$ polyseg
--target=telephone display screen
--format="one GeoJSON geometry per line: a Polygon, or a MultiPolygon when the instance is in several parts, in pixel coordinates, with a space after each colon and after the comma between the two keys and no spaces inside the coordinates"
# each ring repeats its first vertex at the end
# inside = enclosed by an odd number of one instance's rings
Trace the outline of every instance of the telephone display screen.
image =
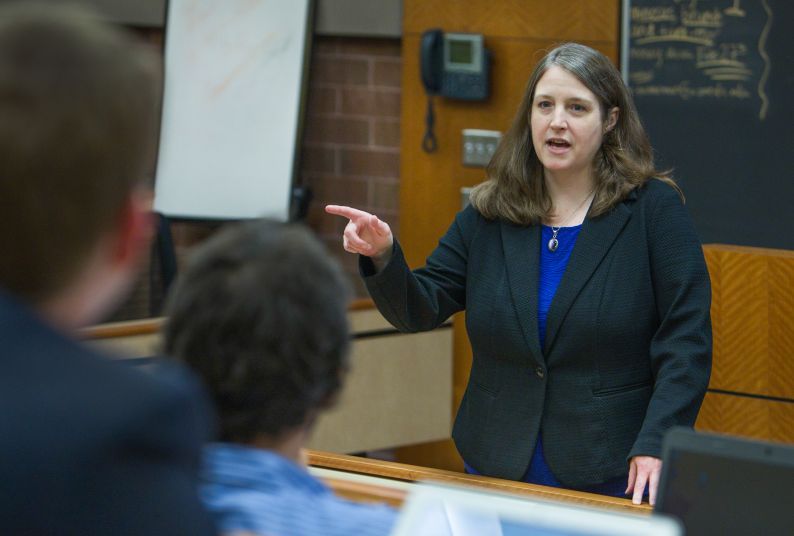
{"type": "Polygon", "coordinates": [[[473,60],[473,45],[471,41],[465,40],[457,40],[451,39],[449,42],[449,62],[457,64],[471,64],[473,60]]]}

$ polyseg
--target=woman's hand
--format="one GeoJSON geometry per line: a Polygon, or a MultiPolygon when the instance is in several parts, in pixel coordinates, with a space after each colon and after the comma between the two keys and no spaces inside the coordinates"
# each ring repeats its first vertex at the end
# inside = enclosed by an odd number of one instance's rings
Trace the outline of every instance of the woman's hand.
{"type": "Polygon", "coordinates": [[[649,494],[649,502],[651,506],[655,505],[662,464],[662,459],[649,456],[636,456],[631,458],[627,490],[626,488],[625,494],[633,493],[632,503],[637,504],[641,504],[647,482],[649,494]]]}
{"type": "Polygon", "coordinates": [[[387,264],[390,257],[393,245],[393,235],[388,224],[384,222],[374,215],[351,207],[334,205],[327,205],[325,209],[327,213],[341,216],[349,219],[343,234],[343,246],[346,251],[363,255],[372,258],[379,268],[387,264]]]}

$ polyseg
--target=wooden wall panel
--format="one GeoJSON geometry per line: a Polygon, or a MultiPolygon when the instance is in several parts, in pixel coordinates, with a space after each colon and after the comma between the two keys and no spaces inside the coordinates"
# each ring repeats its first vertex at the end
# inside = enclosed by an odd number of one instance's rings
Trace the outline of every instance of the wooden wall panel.
{"type": "Polygon", "coordinates": [[[708,393],[697,422],[697,429],[740,435],[753,438],[794,443],[794,296],[794,252],[768,249],[720,245],[705,245],[704,251],[712,283],[712,322],[714,342],[712,375],[708,393]]]}
{"type": "MultiPolygon", "coordinates": [[[[769,393],[774,396],[779,396],[794,400],[794,253],[785,255],[778,254],[768,260],[769,308],[769,354],[770,362],[769,393]]],[[[794,423],[790,422],[792,431],[794,431],[794,423]]]]}
{"type": "Polygon", "coordinates": [[[768,352],[768,312],[766,290],[766,261],[761,257],[746,255],[728,255],[721,250],[715,257],[720,267],[720,286],[718,294],[713,295],[713,300],[719,305],[719,313],[713,321],[713,330],[718,332],[722,342],[714,364],[711,387],[751,393],[765,393],[769,371],[766,356],[768,352]]]}
{"type": "Polygon", "coordinates": [[[794,444],[794,403],[781,401],[758,399],[718,393],[708,393],[705,399],[696,424],[696,429],[703,431],[711,431],[753,438],[794,444]]]}
{"type": "Polygon", "coordinates": [[[704,249],[712,281],[712,319],[714,338],[714,360],[710,388],[728,391],[794,400],[794,290],[794,252],[750,247],[707,245],[704,249]]]}
{"type": "Polygon", "coordinates": [[[712,299],[711,313],[712,327],[712,370],[710,384],[713,384],[715,376],[715,370],[713,356],[721,354],[723,345],[722,330],[719,329],[718,320],[721,314],[720,307],[720,301],[716,298],[721,295],[721,276],[719,258],[720,250],[709,246],[704,246],[703,251],[711,281],[712,299]]]}
{"type": "MultiPolygon", "coordinates": [[[[461,208],[460,189],[486,180],[483,168],[467,168],[461,165],[461,131],[467,127],[503,131],[509,127],[532,69],[545,52],[560,41],[578,41],[598,49],[618,64],[620,0],[567,0],[563,2],[539,0],[403,0],[403,56],[401,118],[400,227],[398,236],[411,267],[420,267],[461,208]],[[419,75],[419,52],[421,33],[430,28],[484,34],[486,47],[493,53],[491,97],[482,103],[434,99],[438,151],[430,156],[421,150],[427,100],[419,75]]],[[[433,444],[397,449],[398,460],[408,463],[462,471],[462,463],[450,441],[433,444]]],[[[471,351],[465,332],[463,314],[455,318],[454,360],[454,392],[451,410],[455,412],[465,389],[471,364],[471,351]]]]}
{"type": "Polygon", "coordinates": [[[447,31],[477,32],[492,36],[516,38],[520,39],[535,38],[556,41],[570,40],[612,43],[616,41],[620,10],[619,2],[608,0],[566,0],[559,2],[527,0],[403,0],[403,34],[420,33],[428,28],[439,27],[447,31]]]}

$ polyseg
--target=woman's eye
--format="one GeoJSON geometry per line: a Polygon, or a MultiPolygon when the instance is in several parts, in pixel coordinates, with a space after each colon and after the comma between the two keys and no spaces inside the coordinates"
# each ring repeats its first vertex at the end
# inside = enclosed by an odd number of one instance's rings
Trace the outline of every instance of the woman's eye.
{"type": "Polygon", "coordinates": [[[571,110],[575,112],[582,112],[586,111],[586,107],[581,104],[573,103],[575,104],[571,104],[571,110]]]}
{"type": "Polygon", "coordinates": [[[552,104],[550,101],[542,101],[538,102],[538,107],[541,109],[546,109],[551,108],[552,104]]]}

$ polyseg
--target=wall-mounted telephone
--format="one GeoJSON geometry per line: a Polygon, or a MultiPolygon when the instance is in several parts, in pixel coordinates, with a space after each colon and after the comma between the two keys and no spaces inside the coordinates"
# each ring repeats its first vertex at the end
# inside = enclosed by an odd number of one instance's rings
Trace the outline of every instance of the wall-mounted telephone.
{"type": "Polygon", "coordinates": [[[423,33],[421,38],[420,65],[422,82],[428,95],[428,106],[426,118],[426,132],[422,142],[423,149],[428,153],[436,151],[437,143],[433,132],[434,118],[432,96],[437,95],[447,98],[476,101],[488,99],[490,86],[490,53],[484,46],[483,36],[479,34],[461,33],[445,33],[439,29],[432,29],[423,33]]]}
{"type": "Polygon", "coordinates": [[[482,34],[454,33],[444,33],[437,28],[423,33],[421,43],[421,71],[422,81],[428,93],[454,99],[471,100],[485,100],[489,94],[490,54],[484,47],[482,34]]]}

